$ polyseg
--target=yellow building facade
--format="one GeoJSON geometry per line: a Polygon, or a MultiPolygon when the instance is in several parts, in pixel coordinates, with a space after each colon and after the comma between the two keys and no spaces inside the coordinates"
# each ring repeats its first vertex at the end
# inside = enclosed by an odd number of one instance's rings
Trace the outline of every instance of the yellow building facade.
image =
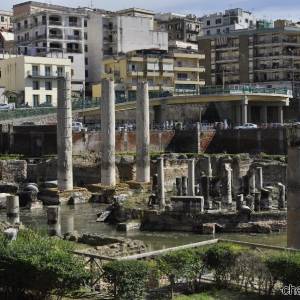
{"type": "MultiPolygon", "coordinates": [[[[146,50],[144,51],[134,51],[125,55],[106,58],[103,62],[103,71],[102,78],[110,78],[114,79],[117,98],[120,100],[134,100],[138,82],[145,81],[149,82],[149,93],[153,95],[167,95],[185,92],[192,92],[196,91],[205,84],[204,79],[204,74],[205,70],[203,64],[205,58],[203,54],[186,51],[163,52],[146,50]]],[[[100,84],[93,86],[93,98],[99,97],[100,84]]]]}

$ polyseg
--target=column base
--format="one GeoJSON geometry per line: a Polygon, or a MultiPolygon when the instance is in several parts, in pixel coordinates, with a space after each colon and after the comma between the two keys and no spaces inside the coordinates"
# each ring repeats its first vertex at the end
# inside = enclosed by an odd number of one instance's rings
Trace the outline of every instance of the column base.
{"type": "Polygon", "coordinates": [[[78,204],[87,203],[90,201],[92,194],[85,188],[75,187],[73,190],[61,192],[56,188],[49,188],[41,190],[39,194],[39,200],[41,200],[42,201],[44,205],[49,205],[70,204],[78,204]]]}

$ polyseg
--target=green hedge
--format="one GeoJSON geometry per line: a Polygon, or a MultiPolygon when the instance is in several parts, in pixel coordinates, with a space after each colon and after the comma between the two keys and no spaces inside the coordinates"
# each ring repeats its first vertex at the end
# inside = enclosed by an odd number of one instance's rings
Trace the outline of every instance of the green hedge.
{"type": "Polygon", "coordinates": [[[261,295],[269,296],[280,290],[282,286],[286,286],[290,284],[296,286],[300,286],[300,253],[288,252],[279,252],[272,251],[262,252],[228,243],[220,243],[200,249],[192,249],[172,252],[161,256],[147,263],[138,261],[115,261],[104,266],[105,273],[105,277],[115,288],[115,299],[142,299],[146,290],[149,285],[149,281],[153,282],[168,278],[170,286],[171,297],[173,297],[174,289],[177,283],[184,283],[191,294],[200,289],[200,280],[205,271],[211,272],[214,276],[216,283],[219,287],[239,287],[244,291],[255,291],[261,295]]]}
{"type": "Polygon", "coordinates": [[[85,271],[83,261],[77,257],[74,257],[71,253],[72,248],[69,243],[44,236],[30,230],[19,231],[17,240],[10,242],[2,235],[0,235],[0,284],[1,290],[8,299],[46,299],[51,294],[62,296],[70,292],[79,288],[89,280],[89,274],[85,271]]]}
{"type": "Polygon", "coordinates": [[[136,261],[113,261],[105,265],[104,266],[104,278],[113,286],[114,290],[114,299],[123,300],[130,300],[134,299],[137,300],[144,299],[148,277],[150,270],[150,268],[147,263],[140,261],[136,261]]]}

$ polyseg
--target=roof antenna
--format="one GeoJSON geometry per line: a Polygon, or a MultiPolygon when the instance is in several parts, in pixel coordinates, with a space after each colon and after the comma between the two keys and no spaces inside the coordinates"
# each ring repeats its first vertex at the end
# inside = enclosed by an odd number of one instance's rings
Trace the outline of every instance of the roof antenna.
{"type": "Polygon", "coordinates": [[[91,8],[93,8],[93,0],[91,0],[91,4],[90,2],[91,8]]]}

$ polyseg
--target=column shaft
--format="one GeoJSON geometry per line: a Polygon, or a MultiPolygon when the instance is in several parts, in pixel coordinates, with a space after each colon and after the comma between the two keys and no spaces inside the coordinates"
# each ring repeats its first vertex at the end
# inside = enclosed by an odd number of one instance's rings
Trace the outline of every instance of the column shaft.
{"type": "Polygon", "coordinates": [[[150,138],[149,115],[149,103],[148,82],[142,82],[138,84],[136,107],[136,168],[137,166],[136,175],[136,180],[139,182],[150,182],[150,155],[149,150],[150,138]]]}
{"type": "Polygon", "coordinates": [[[67,73],[65,78],[58,78],[58,89],[57,112],[57,168],[58,190],[60,191],[73,190],[73,177],[72,154],[72,114],[71,91],[71,78],[69,73],[67,73]]]}
{"type": "Polygon", "coordinates": [[[102,82],[102,95],[103,95],[101,103],[101,131],[102,135],[101,150],[101,184],[109,186],[115,186],[116,182],[115,175],[115,100],[114,81],[105,78],[102,82]]]}
{"type": "Polygon", "coordinates": [[[188,163],[188,195],[191,196],[195,196],[195,161],[194,159],[190,159],[188,163]]]}

